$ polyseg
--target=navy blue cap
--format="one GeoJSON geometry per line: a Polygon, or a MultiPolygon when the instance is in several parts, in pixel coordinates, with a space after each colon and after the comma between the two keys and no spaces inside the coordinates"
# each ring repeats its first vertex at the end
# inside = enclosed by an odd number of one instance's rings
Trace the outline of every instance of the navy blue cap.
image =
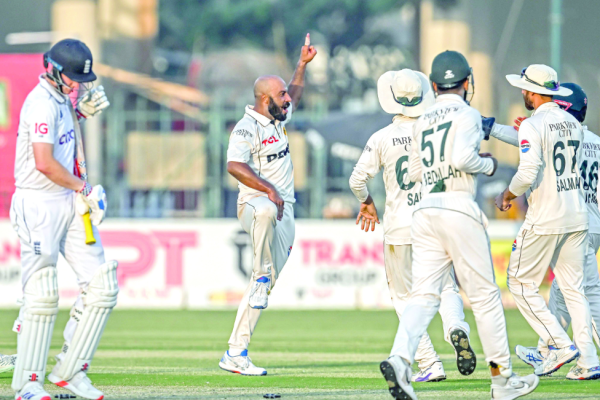
{"type": "Polygon", "coordinates": [[[55,44],[44,56],[44,60],[73,81],[81,83],[90,82],[98,79],[92,70],[93,60],[92,54],[88,47],[81,41],[74,39],[65,39],[55,44]]]}
{"type": "Polygon", "coordinates": [[[552,100],[556,103],[564,110],[571,114],[582,123],[585,119],[588,101],[587,96],[583,89],[578,85],[574,83],[561,83],[560,87],[565,87],[571,90],[572,94],[568,96],[562,96],[554,95],[552,100]]]}

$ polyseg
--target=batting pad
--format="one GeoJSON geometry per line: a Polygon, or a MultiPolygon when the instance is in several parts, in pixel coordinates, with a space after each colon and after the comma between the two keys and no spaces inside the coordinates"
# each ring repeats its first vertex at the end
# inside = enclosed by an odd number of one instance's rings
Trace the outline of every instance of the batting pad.
{"type": "Polygon", "coordinates": [[[100,266],[83,295],[84,310],[66,354],[62,361],[57,375],[65,381],[70,380],[78,371],[86,371],[89,367],[98,345],[109,316],[117,301],[118,285],[116,271],[118,263],[114,261],[109,261],[100,266]]]}
{"type": "Polygon", "coordinates": [[[21,390],[28,381],[37,381],[44,384],[46,364],[54,325],[58,309],[58,288],[56,274],[56,268],[52,266],[43,268],[35,272],[26,283],[24,290],[24,310],[22,323],[18,335],[18,355],[12,381],[12,388],[16,391],[21,390]]]}

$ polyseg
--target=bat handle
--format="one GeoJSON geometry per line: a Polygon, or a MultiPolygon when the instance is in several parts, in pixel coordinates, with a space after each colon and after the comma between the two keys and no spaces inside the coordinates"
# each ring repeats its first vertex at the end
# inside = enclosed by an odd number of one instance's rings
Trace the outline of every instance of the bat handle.
{"type": "Polygon", "coordinates": [[[85,241],[87,245],[92,245],[96,243],[96,240],[94,236],[92,225],[89,212],[86,213],[82,215],[84,226],[86,239],[85,241]]]}

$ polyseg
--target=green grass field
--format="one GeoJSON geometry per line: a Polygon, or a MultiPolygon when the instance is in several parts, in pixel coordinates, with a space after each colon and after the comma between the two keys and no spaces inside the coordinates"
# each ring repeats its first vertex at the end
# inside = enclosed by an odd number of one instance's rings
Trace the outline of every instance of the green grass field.
{"type": "MultiPolygon", "coordinates": [[[[225,350],[235,314],[231,311],[214,312],[200,311],[115,311],[109,322],[89,375],[108,399],[261,399],[264,393],[278,393],[285,399],[391,399],[378,369],[379,362],[387,357],[397,328],[397,319],[393,311],[268,311],[264,312],[251,344],[250,353],[255,364],[269,369],[266,377],[246,377],[228,373],[218,368],[218,361],[225,350]]],[[[428,330],[438,352],[442,355],[448,378],[444,382],[415,385],[419,399],[489,399],[489,373],[485,365],[473,318],[469,311],[467,318],[472,327],[471,338],[480,362],[475,373],[469,377],[463,377],[457,371],[452,347],[443,341],[439,316],[434,321],[428,330]]],[[[567,365],[554,376],[543,379],[537,391],[527,399],[600,399],[600,381],[574,382],[563,379],[569,369],[567,365]]],[[[536,343],[536,336],[516,309],[507,312],[510,345],[536,343]]],[[[17,310],[6,310],[0,316],[0,323],[7,328],[0,331],[0,352],[15,353],[16,337],[10,330],[17,310]]],[[[58,319],[51,350],[51,357],[58,352],[62,342],[62,331],[68,314],[62,311],[58,319]]],[[[10,386],[12,373],[0,374],[0,398],[14,398],[10,386]]],[[[531,369],[514,357],[514,369],[521,374],[531,373],[531,369]]],[[[65,393],[47,382],[46,387],[52,394],[65,393]]],[[[55,361],[49,360],[50,369],[55,361]]]]}

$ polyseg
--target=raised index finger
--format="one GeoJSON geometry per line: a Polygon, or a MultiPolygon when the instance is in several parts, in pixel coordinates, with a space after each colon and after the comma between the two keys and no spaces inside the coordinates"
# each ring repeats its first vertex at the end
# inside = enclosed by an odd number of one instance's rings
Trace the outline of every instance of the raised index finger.
{"type": "Polygon", "coordinates": [[[310,46],[310,33],[307,33],[305,40],[305,46],[310,46]]]}

